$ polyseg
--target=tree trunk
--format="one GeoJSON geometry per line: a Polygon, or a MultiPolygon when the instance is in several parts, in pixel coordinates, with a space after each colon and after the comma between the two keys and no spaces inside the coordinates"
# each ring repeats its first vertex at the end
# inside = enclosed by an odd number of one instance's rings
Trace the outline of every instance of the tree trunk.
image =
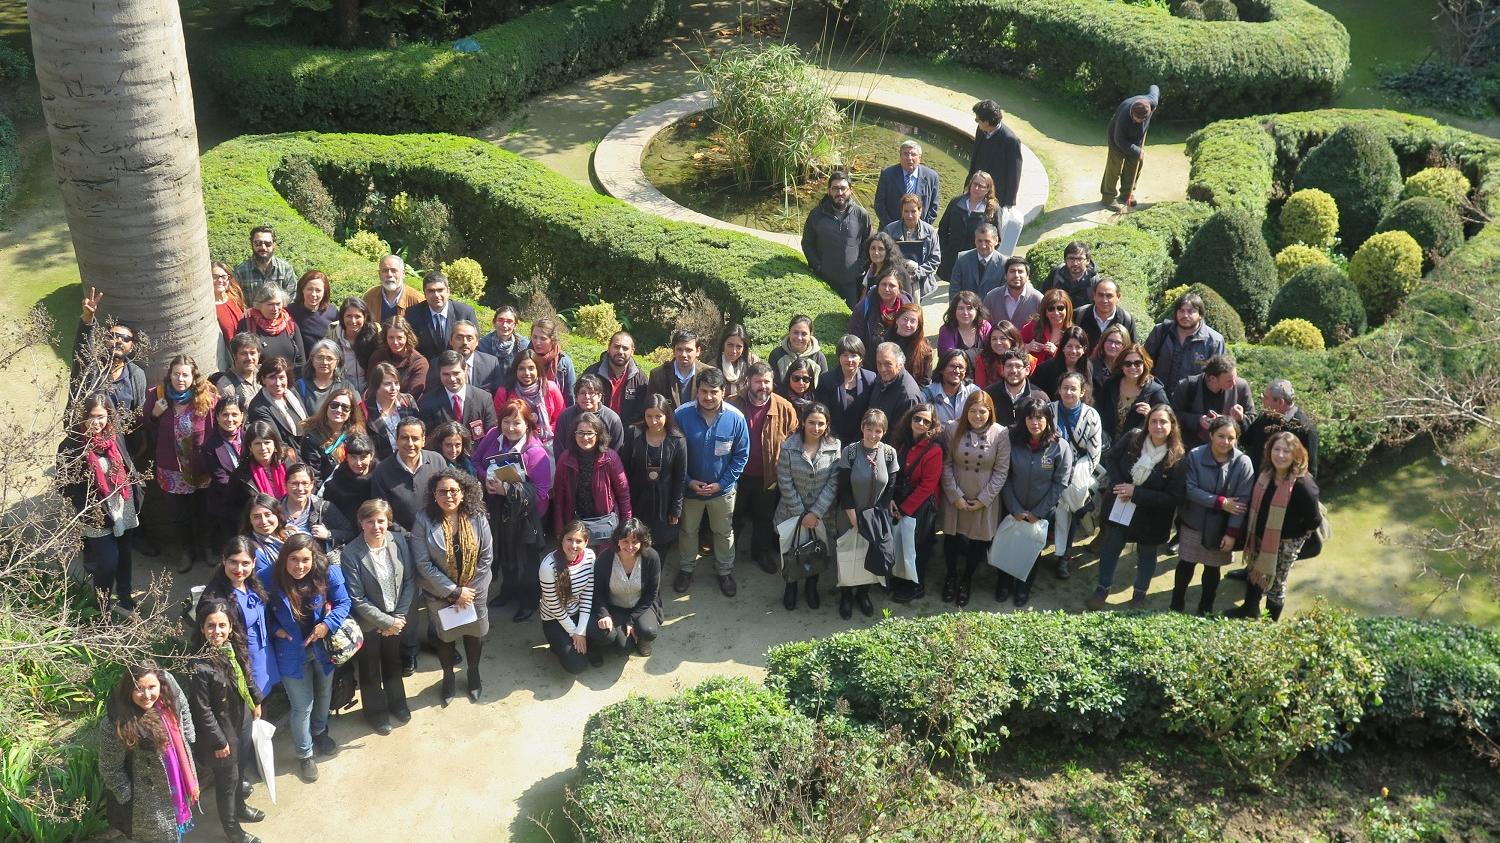
{"type": "Polygon", "coordinates": [[[217,333],[209,272],[210,263],[194,110],[179,9],[176,0],[28,0],[28,14],[44,116],[83,287],[93,286],[104,292],[103,313],[149,337],[155,346],[151,357],[140,361],[154,379],[174,353],[191,354],[205,373],[215,370],[217,333]]]}
{"type": "Polygon", "coordinates": [[[361,0],[334,0],[338,39],[341,44],[351,47],[357,40],[360,33],[361,0]]]}

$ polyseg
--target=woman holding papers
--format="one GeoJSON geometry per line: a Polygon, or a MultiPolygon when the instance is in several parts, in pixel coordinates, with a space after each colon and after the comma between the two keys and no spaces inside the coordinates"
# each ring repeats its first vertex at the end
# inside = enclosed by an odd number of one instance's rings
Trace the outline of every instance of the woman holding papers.
{"type": "Polygon", "coordinates": [[[488,593],[492,578],[492,539],[481,488],[474,476],[448,467],[433,479],[428,504],[414,521],[410,544],[421,585],[428,598],[428,608],[439,641],[438,656],[444,672],[439,696],[445,708],[455,696],[456,643],[462,639],[467,666],[467,692],[471,702],[479,702],[482,690],[479,668],[483,638],[488,632],[488,593]]]}
{"type": "MultiPolygon", "coordinates": [[[[1016,420],[1009,430],[1010,464],[1001,496],[1008,519],[1036,524],[1052,514],[1070,478],[1074,454],[1071,444],[1061,436],[1047,404],[1037,398],[1025,398],[1018,404],[1016,420]]],[[[1024,579],[1001,570],[994,595],[999,602],[1012,595],[1016,607],[1023,607],[1029,600],[1031,588],[1036,576],[1036,565],[1033,559],[1029,573],[1024,579]]]]}
{"type": "Polygon", "coordinates": [[[1086,603],[1088,609],[1097,611],[1105,607],[1120,555],[1127,541],[1137,545],[1137,568],[1130,608],[1140,610],[1146,607],[1147,590],[1154,574],[1160,546],[1168,542],[1180,494],[1173,490],[1176,465],[1185,456],[1176,415],[1167,403],[1158,403],[1148,412],[1145,427],[1131,430],[1123,435],[1106,454],[1104,462],[1112,495],[1107,499],[1100,550],[1098,587],[1086,603]]]}

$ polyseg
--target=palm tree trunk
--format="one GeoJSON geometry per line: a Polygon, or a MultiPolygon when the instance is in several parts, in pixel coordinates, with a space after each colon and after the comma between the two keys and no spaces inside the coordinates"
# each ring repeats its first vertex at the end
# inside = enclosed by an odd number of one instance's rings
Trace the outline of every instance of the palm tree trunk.
{"type": "Polygon", "coordinates": [[[191,353],[205,373],[215,370],[217,344],[195,117],[179,8],[176,0],[28,0],[28,14],[44,116],[83,287],[102,290],[104,314],[148,336],[155,350],[142,363],[153,378],[174,353],[191,353]]]}

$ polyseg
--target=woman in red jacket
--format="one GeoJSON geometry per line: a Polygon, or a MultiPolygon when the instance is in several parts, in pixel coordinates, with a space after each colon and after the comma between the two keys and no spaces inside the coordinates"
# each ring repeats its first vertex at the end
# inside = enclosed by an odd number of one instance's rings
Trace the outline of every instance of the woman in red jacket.
{"type": "Polygon", "coordinates": [[[589,545],[597,550],[611,541],[617,526],[632,517],[629,488],[621,459],[611,447],[607,430],[601,418],[596,413],[584,412],[579,416],[570,441],[559,457],[552,495],[552,519],[556,534],[561,535],[565,525],[574,520],[582,521],[590,533],[589,545]]]}
{"type": "Polygon", "coordinates": [[[891,506],[898,536],[898,557],[892,587],[892,601],[904,603],[925,597],[926,569],[933,535],[944,456],[943,426],[938,423],[936,407],[924,402],[913,407],[899,423],[894,437],[901,468],[891,506]],[[909,544],[906,539],[907,534],[914,538],[909,544]],[[912,576],[903,578],[901,572],[912,576]]]}

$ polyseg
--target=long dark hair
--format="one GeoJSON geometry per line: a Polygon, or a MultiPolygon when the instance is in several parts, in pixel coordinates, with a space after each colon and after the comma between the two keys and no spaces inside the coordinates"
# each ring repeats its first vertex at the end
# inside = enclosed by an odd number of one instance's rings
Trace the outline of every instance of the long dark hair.
{"type": "Polygon", "coordinates": [[[940,447],[943,441],[943,427],[939,422],[936,407],[930,403],[917,403],[902,416],[892,434],[894,446],[900,454],[904,454],[919,442],[936,442],[940,447]],[[919,439],[912,435],[912,423],[915,415],[925,412],[931,416],[932,422],[926,435],[919,439]]]}
{"type": "Polygon", "coordinates": [[[636,424],[642,431],[646,430],[644,416],[645,412],[653,409],[661,411],[665,415],[664,430],[667,436],[678,435],[679,432],[675,422],[675,409],[671,403],[665,396],[658,393],[652,393],[647,398],[642,411],[642,418],[636,424]]]}
{"type": "Polygon", "coordinates": [[[270,422],[263,420],[255,420],[245,424],[241,436],[241,443],[240,464],[248,475],[249,470],[248,466],[254,465],[255,461],[250,449],[252,441],[262,439],[268,439],[276,443],[271,466],[284,463],[285,444],[282,440],[275,426],[270,422]]]}
{"type": "Polygon", "coordinates": [[[109,695],[106,705],[106,712],[121,742],[127,750],[132,750],[145,741],[158,751],[168,742],[163,719],[153,711],[146,711],[134,702],[133,695],[137,681],[153,673],[159,682],[161,703],[175,713],[177,700],[165,671],[153,661],[147,660],[128,665],[109,695]]]}
{"type": "Polygon", "coordinates": [[[315,600],[324,598],[328,591],[329,574],[327,559],[318,547],[318,542],[313,536],[303,533],[294,533],[286,539],[275,562],[272,579],[278,591],[287,597],[294,617],[300,622],[310,617],[309,607],[313,605],[315,600]],[[312,555],[312,567],[308,574],[299,580],[292,578],[287,572],[287,561],[292,553],[308,550],[312,555]]]}
{"type": "Polygon", "coordinates": [[[1016,417],[1009,430],[1010,440],[1013,448],[1029,446],[1031,435],[1025,424],[1030,417],[1039,417],[1045,419],[1046,427],[1039,440],[1044,445],[1050,444],[1057,439],[1059,435],[1047,402],[1033,397],[1025,397],[1016,406],[1016,417]]]}
{"type": "Polygon", "coordinates": [[[566,605],[573,599],[571,578],[568,572],[569,561],[562,547],[562,541],[565,537],[574,533],[582,533],[587,541],[590,532],[581,520],[574,519],[566,524],[557,536],[557,550],[551,555],[553,562],[554,586],[559,596],[560,605],[566,609],[566,605]]]}
{"type": "Polygon", "coordinates": [[[253,542],[254,529],[251,523],[249,515],[252,510],[258,507],[269,509],[278,517],[278,532],[271,534],[280,539],[285,537],[288,525],[285,509],[279,499],[263,493],[256,493],[246,506],[243,522],[243,536],[253,542]]]}
{"type": "Polygon", "coordinates": [[[198,657],[210,660],[217,661],[224,659],[223,654],[209,645],[202,630],[206,617],[216,613],[222,613],[229,619],[230,625],[229,641],[234,656],[238,661],[241,672],[248,677],[251,673],[250,661],[247,648],[247,640],[241,613],[226,601],[215,599],[206,599],[198,604],[195,614],[197,622],[193,634],[193,643],[200,652],[198,657]]]}
{"type": "Polygon", "coordinates": [[[223,568],[223,562],[231,557],[243,553],[252,559],[252,569],[245,581],[246,588],[265,602],[267,598],[266,590],[256,573],[253,565],[257,548],[253,540],[244,535],[235,535],[227,541],[219,555],[220,563],[206,585],[204,594],[217,594],[232,595],[233,589],[223,568]]]}

